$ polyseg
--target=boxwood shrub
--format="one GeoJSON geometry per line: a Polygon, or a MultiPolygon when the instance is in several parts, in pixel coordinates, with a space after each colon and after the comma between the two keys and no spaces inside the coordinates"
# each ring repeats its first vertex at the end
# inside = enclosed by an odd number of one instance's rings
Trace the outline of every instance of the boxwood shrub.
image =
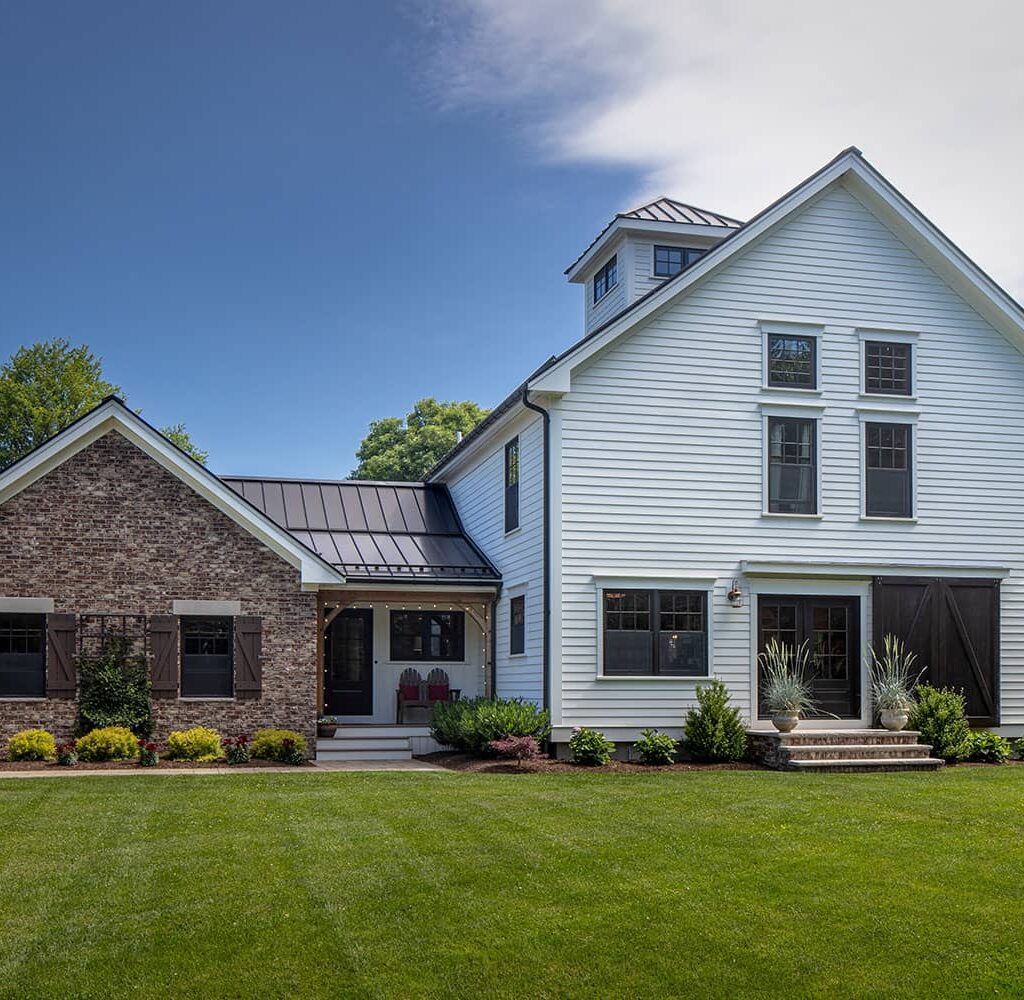
{"type": "Polygon", "coordinates": [[[694,760],[705,762],[726,762],[742,760],[746,749],[746,732],[737,707],[730,705],[730,694],[725,684],[720,679],[713,679],[709,685],[699,685],[695,691],[699,707],[688,712],[684,725],[683,747],[694,760]]]}
{"type": "Polygon", "coordinates": [[[21,731],[11,736],[8,741],[7,752],[9,759],[13,761],[50,761],[56,758],[57,750],[55,738],[47,731],[39,729],[21,731]]]}
{"type": "Polygon", "coordinates": [[[924,684],[917,687],[915,691],[917,700],[909,719],[909,728],[920,731],[922,742],[932,746],[934,755],[950,763],[967,758],[971,751],[971,732],[965,713],[965,699],[962,693],[951,688],[938,689],[930,685],[924,684]]]}
{"type": "Polygon", "coordinates": [[[306,760],[307,750],[307,741],[299,732],[280,729],[261,729],[254,734],[250,746],[252,758],[269,760],[281,763],[300,764],[306,760]]]}
{"type": "Polygon", "coordinates": [[[167,741],[167,756],[171,759],[191,761],[212,762],[223,757],[220,734],[208,727],[198,726],[185,731],[173,731],[169,733],[167,741]]]}
{"type": "Polygon", "coordinates": [[[130,729],[122,726],[109,726],[91,730],[76,741],[76,751],[80,760],[93,762],[117,760],[128,760],[136,757],[138,750],[138,739],[130,729]]]}
{"type": "Polygon", "coordinates": [[[431,725],[431,735],[438,743],[465,752],[481,756],[494,755],[489,744],[515,736],[531,736],[540,743],[551,734],[550,715],[531,702],[520,699],[499,699],[477,698],[434,704],[431,725]]]}

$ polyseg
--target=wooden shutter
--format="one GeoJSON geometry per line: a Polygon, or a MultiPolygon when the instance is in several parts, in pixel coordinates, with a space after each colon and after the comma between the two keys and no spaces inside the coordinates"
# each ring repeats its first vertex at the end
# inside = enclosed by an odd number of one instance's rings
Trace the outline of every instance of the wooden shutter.
{"type": "Polygon", "coordinates": [[[174,615],[152,615],[149,619],[152,695],[156,698],[174,698],[178,696],[179,682],[179,618],[174,615]]]}
{"type": "Polygon", "coordinates": [[[253,616],[238,616],[234,618],[235,682],[235,694],[237,698],[260,698],[262,683],[262,658],[261,654],[262,638],[261,618],[253,616]]]}
{"type": "Polygon", "coordinates": [[[72,699],[76,696],[77,683],[76,658],[76,616],[72,614],[59,614],[51,613],[46,616],[47,649],[46,656],[46,697],[72,699]]]}

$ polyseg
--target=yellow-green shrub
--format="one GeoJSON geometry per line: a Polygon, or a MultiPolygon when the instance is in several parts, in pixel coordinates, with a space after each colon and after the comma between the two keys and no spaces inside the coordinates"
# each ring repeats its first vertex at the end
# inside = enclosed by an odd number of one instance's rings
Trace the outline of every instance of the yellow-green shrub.
{"type": "Polygon", "coordinates": [[[251,744],[251,757],[292,764],[301,763],[306,759],[307,742],[302,735],[294,731],[274,729],[264,729],[256,731],[251,744]]]}
{"type": "Polygon", "coordinates": [[[173,731],[168,736],[167,743],[168,751],[167,756],[172,759],[208,762],[220,759],[223,755],[220,735],[214,730],[207,727],[199,726],[185,731],[173,731]]]}
{"type": "Polygon", "coordinates": [[[76,749],[79,759],[85,761],[125,760],[134,758],[138,751],[138,739],[128,728],[121,726],[110,726],[92,730],[77,740],[76,749]]]}
{"type": "Polygon", "coordinates": [[[48,761],[56,758],[56,742],[54,737],[47,731],[40,729],[19,731],[8,739],[7,751],[9,759],[13,761],[48,761]]]}

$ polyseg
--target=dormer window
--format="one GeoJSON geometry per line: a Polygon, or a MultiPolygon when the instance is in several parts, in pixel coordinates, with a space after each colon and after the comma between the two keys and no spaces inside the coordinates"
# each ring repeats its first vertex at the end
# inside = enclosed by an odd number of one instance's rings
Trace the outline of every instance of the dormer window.
{"type": "Polygon", "coordinates": [[[610,259],[595,275],[593,285],[594,302],[596,303],[618,284],[617,270],[617,255],[613,255],[610,259]]]}
{"type": "Polygon", "coordinates": [[[654,246],[654,276],[659,277],[673,277],[689,266],[706,253],[706,249],[700,249],[666,246],[654,246]]]}

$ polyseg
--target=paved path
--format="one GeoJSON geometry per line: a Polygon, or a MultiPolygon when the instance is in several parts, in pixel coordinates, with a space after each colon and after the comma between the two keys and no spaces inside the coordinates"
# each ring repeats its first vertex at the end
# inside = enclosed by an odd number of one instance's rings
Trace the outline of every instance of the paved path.
{"type": "Polygon", "coordinates": [[[48,768],[44,770],[0,771],[0,779],[7,778],[124,777],[137,776],[271,774],[311,774],[331,772],[402,771],[444,773],[447,769],[419,760],[403,761],[379,761],[321,762],[309,767],[282,768],[264,767],[233,768],[228,766],[189,769],[177,768],[88,769],[78,766],[71,768],[48,768]]]}

